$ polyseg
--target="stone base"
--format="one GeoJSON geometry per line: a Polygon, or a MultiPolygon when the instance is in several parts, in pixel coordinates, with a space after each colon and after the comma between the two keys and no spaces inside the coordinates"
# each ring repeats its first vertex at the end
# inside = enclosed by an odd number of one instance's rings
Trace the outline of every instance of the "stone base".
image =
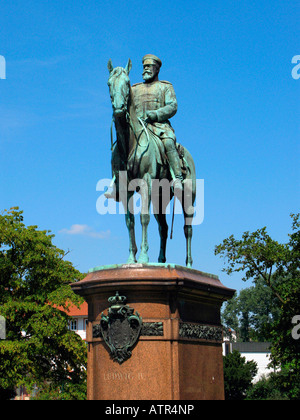
{"type": "MultiPolygon", "coordinates": [[[[73,291],[84,297],[89,305],[89,321],[87,331],[88,353],[88,400],[224,400],[222,344],[222,329],[220,321],[220,310],[222,303],[233,296],[234,290],[224,287],[216,276],[174,265],[142,265],[136,264],[110,267],[102,267],[92,272],[82,281],[72,284],[73,291]],[[108,303],[108,298],[115,296],[117,292],[128,299],[126,304],[134,315],[140,316],[142,320],[138,341],[130,348],[131,356],[121,364],[112,358],[111,349],[107,343],[107,337],[113,330],[113,323],[105,330],[100,328],[101,314],[105,315],[102,319],[109,319],[109,313],[118,313],[112,303],[108,303]]],[[[121,335],[128,330],[125,317],[123,323],[119,320],[114,325],[119,327],[116,346],[125,338],[121,335]]],[[[132,324],[136,332],[138,323],[132,324]]]]}

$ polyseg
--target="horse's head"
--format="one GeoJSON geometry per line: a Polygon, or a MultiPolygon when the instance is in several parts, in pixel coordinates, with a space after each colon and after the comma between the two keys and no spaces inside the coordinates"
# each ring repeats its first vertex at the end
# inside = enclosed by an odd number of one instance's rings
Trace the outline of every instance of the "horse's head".
{"type": "Polygon", "coordinates": [[[128,76],[132,66],[130,58],[125,68],[119,67],[114,68],[110,59],[108,63],[108,68],[110,75],[108,83],[113,110],[114,117],[120,117],[124,115],[127,111],[128,103],[130,92],[130,81],[128,76]]]}

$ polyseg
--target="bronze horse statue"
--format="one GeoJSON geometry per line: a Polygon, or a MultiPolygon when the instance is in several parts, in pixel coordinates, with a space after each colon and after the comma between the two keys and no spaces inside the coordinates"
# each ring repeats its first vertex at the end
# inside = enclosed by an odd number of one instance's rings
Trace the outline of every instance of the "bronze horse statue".
{"type": "MultiPolygon", "coordinates": [[[[136,113],[133,91],[131,87],[129,75],[132,66],[130,58],[125,68],[119,67],[114,68],[110,59],[108,63],[108,68],[110,73],[108,84],[113,110],[113,118],[116,131],[117,139],[112,152],[112,168],[117,194],[117,200],[122,202],[125,209],[125,217],[129,235],[129,257],[127,263],[149,263],[148,248],[148,235],[147,231],[150,220],[150,205],[152,200],[155,217],[159,227],[160,243],[159,263],[166,263],[166,247],[168,235],[168,225],[166,219],[166,209],[174,195],[172,184],[172,176],[168,163],[161,157],[165,154],[163,143],[158,139],[154,139],[152,133],[146,127],[147,123],[139,118],[136,113]],[[142,228],[142,239],[140,256],[136,261],[137,247],[135,237],[135,218],[132,203],[132,197],[135,192],[140,193],[142,210],[140,216],[142,228]],[[160,187],[154,189],[154,182],[167,180],[168,191],[160,187]],[[122,183],[120,178],[122,173],[126,173],[126,181],[122,183]]],[[[192,224],[194,213],[189,211],[189,215],[185,210],[185,201],[189,200],[193,207],[196,196],[196,178],[194,161],[190,153],[183,147],[184,158],[187,170],[183,187],[183,193],[180,200],[182,205],[185,223],[184,230],[186,241],[186,265],[191,268],[193,263],[191,251],[191,245],[193,229],[192,224]],[[186,186],[189,181],[189,193],[185,194],[186,186]]]]}

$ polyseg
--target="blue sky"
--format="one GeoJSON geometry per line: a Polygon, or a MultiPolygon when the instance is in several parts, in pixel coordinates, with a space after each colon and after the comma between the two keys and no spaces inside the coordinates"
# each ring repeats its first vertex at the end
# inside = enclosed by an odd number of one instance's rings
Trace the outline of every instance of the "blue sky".
{"type": "MultiPolygon", "coordinates": [[[[122,215],[99,215],[96,210],[96,202],[100,193],[96,191],[97,180],[110,177],[110,143],[109,132],[112,113],[107,84],[108,75],[107,62],[110,57],[115,66],[125,66],[129,56],[134,64],[130,75],[132,83],[140,82],[142,70],[141,58],[148,53],[156,54],[164,61],[159,78],[172,82],[177,96],[179,109],[172,121],[178,140],[190,150],[196,163],[197,177],[205,181],[205,220],[194,229],[193,250],[194,268],[219,275],[226,286],[239,289],[246,286],[237,274],[230,277],[221,272],[223,261],[214,255],[214,247],[231,234],[240,237],[242,232],[266,226],[273,238],[285,243],[291,224],[290,213],[299,211],[300,164],[299,125],[299,95],[300,81],[292,78],[292,57],[299,54],[299,1],[201,1],[135,1],[103,0],[25,1],[17,0],[1,3],[0,30],[0,53],[6,60],[7,79],[0,81],[0,211],[16,205],[24,210],[26,224],[34,224],[55,234],[54,244],[63,249],[72,251],[67,256],[82,273],[95,266],[125,262],[128,255],[127,229],[122,215]]],[[[174,239],[168,245],[168,262],[185,265],[185,245],[182,216],[177,215],[175,221],[174,239]]],[[[158,235],[156,223],[153,217],[150,223],[150,259],[155,262],[158,254],[158,235]]],[[[139,216],[136,221],[138,245],[141,237],[139,216]]]]}

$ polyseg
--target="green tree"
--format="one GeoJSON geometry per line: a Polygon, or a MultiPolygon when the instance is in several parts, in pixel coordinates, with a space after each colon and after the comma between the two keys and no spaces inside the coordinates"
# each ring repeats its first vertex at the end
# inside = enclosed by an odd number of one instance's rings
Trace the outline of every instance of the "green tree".
{"type": "Polygon", "coordinates": [[[224,364],[224,374],[225,396],[225,400],[244,400],[248,392],[252,385],[252,381],[257,373],[257,366],[256,362],[252,361],[246,361],[245,357],[242,357],[239,352],[235,350],[223,358],[224,364]]]}
{"type": "Polygon", "coordinates": [[[263,279],[259,277],[254,286],[243,289],[230,300],[226,304],[222,312],[222,320],[224,327],[228,330],[234,330],[237,334],[237,341],[271,341],[272,335],[272,327],[273,323],[278,321],[280,314],[280,307],[278,299],[275,297],[269,287],[265,284],[263,279]]]}
{"type": "Polygon", "coordinates": [[[265,227],[252,233],[246,232],[242,235],[242,239],[238,240],[232,235],[215,248],[215,254],[225,258],[225,270],[229,275],[233,272],[243,272],[243,280],[253,279],[255,285],[261,278],[265,286],[267,286],[278,301],[278,306],[280,313],[270,332],[272,344],[271,350],[273,363],[289,374],[285,383],[289,398],[300,398],[300,357],[300,340],[295,340],[292,334],[293,325],[292,320],[294,316],[299,314],[300,300],[300,214],[292,214],[292,232],[287,243],[281,244],[274,240],[268,235],[265,227]]]}
{"type": "Polygon", "coordinates": [[[65,253],[53,245],[52,240],[54,236],[48,231],[39,231],[35,225],[26,227],[23,221],[23,212],[16,207],[0,215],[0,313],[6,320],[6,340],[0,340],[0,389],[8,390],[21,385],[25,386],[30,390],[35,384],[39,387],[68,388],[72,387],[74,399],[85,398],[81,388],[86,378],[86,345],[80,337],[68,329],[69,318],[65,311],[70,305],[80,305],[83,301],[73,293],[70,287],[70,283],[82,279],[82,274],[74,268],[70,262],[64,260],[65,253]]]}
{"type": "Polygon", "coordinates": [[[281,371],[279,372],[273,372],[267,376],[264,376],[250,388],[247,394],[247,400],[289,400],[288,392],[286,393],[284,384],[288,375],[287,372],[281,371]]]}

